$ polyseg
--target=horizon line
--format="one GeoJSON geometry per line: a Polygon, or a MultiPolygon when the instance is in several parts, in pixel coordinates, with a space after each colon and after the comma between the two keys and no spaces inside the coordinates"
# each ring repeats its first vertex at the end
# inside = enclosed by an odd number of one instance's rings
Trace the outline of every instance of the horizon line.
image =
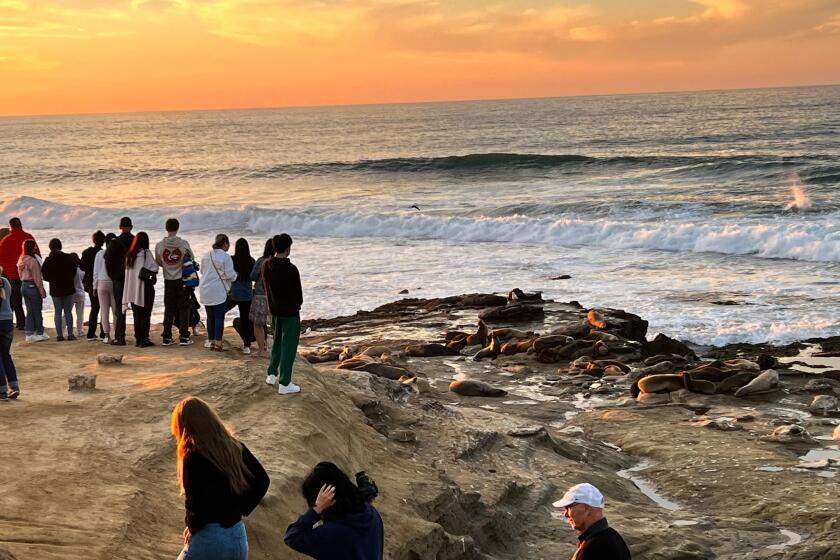
{"type": "Polygon", "coordinates": [[[690,93],[705,93],[762,90],[840,87],[840,81],[831,83],[721,88],[709,88],[677,90],[631,91],[625,92],[595,93],[560,95],[543,95],[519,97],[457,98],[451,99],[428,99],[405,101],[390,101],[355,103],[330,103],[306,105],[269,105],[263,106],[209,107],[166,109],[151,109],[116,111],[89,111],[62,113],[46,113],[0,114],[0,119],[112,115],[201,112],[244,111],[281,110],[384,106],[399,105],[412,105],[506,101],[601,97],[620,97],[644,95],[668,95],[690,93]]]}

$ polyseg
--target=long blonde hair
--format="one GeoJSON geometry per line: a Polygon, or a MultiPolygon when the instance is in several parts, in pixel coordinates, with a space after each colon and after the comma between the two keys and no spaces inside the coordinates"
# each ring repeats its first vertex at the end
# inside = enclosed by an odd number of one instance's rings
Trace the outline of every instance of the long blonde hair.
{"type": "Polygon", "coordinates": [[[173,410],[171,418],[171,431],[177,442],[177,477],[181,493],[184,494],[183,473],[183,463],[187,454],[198,452],[226,475],[235,494],[241,494],[249,487],[248,478],[251,474],[244,462],[242,454],[242,445],[224,425],[219,417],[207,403],[196,397],[189,396],[178,403],[173,410]]]}

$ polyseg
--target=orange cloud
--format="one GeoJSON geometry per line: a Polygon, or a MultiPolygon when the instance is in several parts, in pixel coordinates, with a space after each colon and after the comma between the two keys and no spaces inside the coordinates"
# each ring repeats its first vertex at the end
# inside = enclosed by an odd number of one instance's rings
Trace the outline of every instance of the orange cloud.
{"type": "Polygon", "coordinates": [[[491,3],[473,0],[4,0],[0,4],[0,114],[300,105],[458,98],[509,97],[840,82],[840,17],[835,0],[641,0],[621,4],[613,0],[574,0],[561,4],[551,0],[514,0],[491,3]]]}

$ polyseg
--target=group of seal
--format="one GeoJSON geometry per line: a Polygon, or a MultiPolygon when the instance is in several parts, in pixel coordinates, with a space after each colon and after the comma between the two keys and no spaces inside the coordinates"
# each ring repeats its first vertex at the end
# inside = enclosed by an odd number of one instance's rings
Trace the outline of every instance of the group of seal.
{"type": "Polygon", "coordinates": [[[760,373],[758,364],[744,360],[733,360],[725,362],[718,361],[688,370],[675,373],[656,373],[643,376],[634,381],[630,388],[631,395],[636,397],[644,393],[665,393],[682,389],[686,389],[692,392],[711,395],[733,393],[738,397],[764,393],[776,389],[779,384],[779,374],[771,368],[760,373]]]}

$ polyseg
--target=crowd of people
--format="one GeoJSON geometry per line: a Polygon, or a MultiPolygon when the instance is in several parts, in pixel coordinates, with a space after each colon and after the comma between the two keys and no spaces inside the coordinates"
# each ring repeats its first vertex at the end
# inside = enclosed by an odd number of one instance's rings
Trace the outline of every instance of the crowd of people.
{"type": "MultiPolygon", "coordinates": [[[[48,241],[49,254],[43,259],[34,236],[24,231],[20,219],[11,218],[8,230],[0,232],[0,401],[15,400],[21,393],[11,350],[15,329],[25,331],[27,343],[50,340],[44,329],[42,311],[48,281],[55,315],[56,342],[84,339],[120,346],[126,345],[126,313],[133,312],[135,345],[140,348],[156,346],[150,339],[151,316],[159,273],[163,276],[164,315],[161,345],[177,344],[191,346],[201,300],[206,312],[207,349],[223,353],[225,314],[237,306],[240,318],[238,329],[246,355],[256,341],[257,355],[270,358],[265,382],[277,386],[280,394],[298,393],[301,388],[290,380],[300,334],[300,310],[303,300],[299,271],[289,259],[293,239],[286,233],[267,239],[261,257],[253,259],[247,240],[238,238],[231,256],[229,237],[220,233],[198,263],[189,243],[178,236],[180,225],[175,217],[165,221],[166,236],[152,248],[147,232],[132,233],[131,218],[121,218],[119,234],[95,231],[91,246],[78,255],[64,252],[60,238],[48,241]],[[85,332],[84,309],[87,295],[91,308],[85,332]],[[273,345],[268,355],[267,333],[273,331],[273,345]]],[[[177,442],[177,480],[185,502],[184,546],[178,560],[248,559],[248,541],[243,519],[257,507],[270,486],[269,476],[254,454],[227,429],[208,403],[189,396],[177,404],[171,416],[171,431],[177,442]]],[[[378,492],[375,485],[361,472],[355,484],[336,464],[324,462],[317,464],[302,484],[301,492],[309,507],[285,532],[285,543],[294,550],[320,560],[382,560],[384,551],[384,524],[372,502],[378,492]]],[[[578,484],[553,505],[580,535],[572,560],[629,559],[631,554],[620,535],[606,523],[603,495],[591,484],[578,484]]]]}
{"type": "Polygon", "coordinates": [[[43,303],[47,296],[46,281],[54,310],[56,342],[84,339],[119,346],[126,346],[127,314],[132,313],[135,345],[140,349],[157,346],[150,338],[151,318],[159,275],[163,276],[163,324],[161,346],[191,346],[196,328],[200,321],[200,303],[205,308],[207,336],[205,347],[214,352],[226,352],[223,341],[226,313],[237,306],[240,318],[233,323],[242,340],[244,354],[252,354],[252,343],[257,345],[256,356],[269,358],[266,383],[278,386],[278,394],[294,394],[301,388],[290,379],[300,334],[300,310],[303,300],[299,271],[289,259],[293,239],[286,233],[267,239],[261,257],[253,259],[247,239],[237,239],[232,256],[230,240],[225,234],[217,235],[210,250],[198,260],[188,241],[178,236],[180,222],[172,217],[165,222],[166,235],[152,248],[148,232],[132,233],[133,225],[129,216],[119,220],[119,233],[93,232],[92,245],[79,254],[65,252],[61,239],[50,239],[45,258],[33,236],[24,230],[21,220],[14,216],[0,233],[0,266],[4,280],[0,318],[0,367],[0,401],[15,400],[21,393],[10,351],[15,329],[24,331],[26,342],[37,343],[51,339],[44,329],[43,303]],[[269,352],[267,342],[269,333],[273,334],[273,345],[269,352]],[[89,314],[85,322],[85,302],[90,301],[89,314]]]}

